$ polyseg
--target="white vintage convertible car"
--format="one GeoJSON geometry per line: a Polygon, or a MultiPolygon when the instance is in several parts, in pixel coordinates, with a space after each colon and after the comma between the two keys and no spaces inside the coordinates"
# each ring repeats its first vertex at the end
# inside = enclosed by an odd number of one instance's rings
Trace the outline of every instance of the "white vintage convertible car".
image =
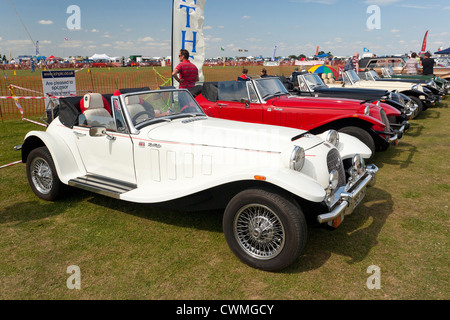
{"type": "Polygon", "coordinates": [[[57,117],[48,125],[47,131],[33,131],[28,133],[21,148],[30,186],[38,197],[51,201],[62,197],[67,186],[79,188],[126,201],[178,208],[186,211],[216,208],[225,208],[223,223],[225,237],[231,249],[242,261],[255,268],[274,271],[284,268],[298,258],[306,242],[307,224],[312,222],[336,229],[346,215],[350,214],[364,197],[367,186],[374,184],[378,168],[374,165],[365,165],[364,158],[370,157],[370,149],[354,137],[328,130],[319,137],[298,129],[230,121],[207,117],[187,90],[169,90],[120,92],[115,95],[88,94],[83,97],[61,98],[57,117]]]}
{"type": "Polygon", "coordinates": [[[362,80],[354,70],[344,71],[342,75],[342,80],[332,84],[328,84],[329,87],[348,87],[358,89],[378,89],[398,92],[407,96],[412,99],[419,109],[419,113],[429,107],[434,105],[437,101],[435,100],[431,91],[417,83],[394,81],[380,81],[362,80]]]}

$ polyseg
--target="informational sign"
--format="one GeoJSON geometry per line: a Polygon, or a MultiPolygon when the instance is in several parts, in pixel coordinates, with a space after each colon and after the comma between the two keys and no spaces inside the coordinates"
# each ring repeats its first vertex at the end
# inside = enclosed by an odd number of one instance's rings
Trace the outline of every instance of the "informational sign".
{"type": "MultiPolygon", "coordinates": [[[[76,95],[76,86],[75,73],[74,69],[69,71],[43,71],[42,74],[43,91],[45,95],[49,94],[53,96],[65,96],[76,95]]],[[[48,106],[49,99],[46,99],[46,106],[48,106]]]]}
{"type": "Polygon", "coordinates": [[[203,32],[204,22],[204,9],[206,0],[173,0],[173,19],[172,42],[172,65],[174,69],[179,62],[178,56],[181,49],[189,50],[191,62],[195,64],[198,68],[200,81],[204,80],[202,69],[205,58],[205,45],[203,32]]]}

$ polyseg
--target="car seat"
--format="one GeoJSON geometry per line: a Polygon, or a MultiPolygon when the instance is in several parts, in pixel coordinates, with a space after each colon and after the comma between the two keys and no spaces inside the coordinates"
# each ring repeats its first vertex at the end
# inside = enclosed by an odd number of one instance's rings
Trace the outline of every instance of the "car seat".
{"type": "Polygon", "coordinates": [[[128,111],[131,118],[132,120],[138,113],[142,112],[146,111],[146,110],[142,104],[139,96],[129,96],[125,98],[125,102],[127,106],[128,111]]]}
{"type": "Polygon", "coordinates": [[[331,73],[330,72],[327,76],[328,80],[328,83],[332,84],[336,82],[334,78],[334,75],[331,73]]]}
{"type": "Polygon", "coordinates": [[[114,129],[114,124],[113,119],[111,115],[105,107],[104,101],[102,95],[98,93],[88,93],[83,97],[83,101],[82,105],[81,110],[86,119],[86,124],[89,126],[104,126],[109,129],[114,129]]]}

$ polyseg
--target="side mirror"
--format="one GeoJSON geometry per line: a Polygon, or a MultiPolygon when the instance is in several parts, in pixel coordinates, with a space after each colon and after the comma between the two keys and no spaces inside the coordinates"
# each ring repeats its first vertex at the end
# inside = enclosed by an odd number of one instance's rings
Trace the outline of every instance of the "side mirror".
{"type": "Polygon", "coordinates": [[[116,137],[109,135],[105,127],[91,127],[89,131],[89,135],[92,137],[98,137],[107,136],[107,139],[110,140],[116,140],[116,137]]]}
{"type": "Polygon", "coordinates": [[[250,101],[248,99],[244,98],[243,98],[239,101],[244,104],[245,104],[245,107],[248,108],[251,106],[249,105],[250,101]]]}
{"type": "Polygon", "coordinates": [[[91,127],[89,131],[89,135],[92,137],[100,137],[105,135],[106,133],[106,128],[104,127],[91,127]]]}

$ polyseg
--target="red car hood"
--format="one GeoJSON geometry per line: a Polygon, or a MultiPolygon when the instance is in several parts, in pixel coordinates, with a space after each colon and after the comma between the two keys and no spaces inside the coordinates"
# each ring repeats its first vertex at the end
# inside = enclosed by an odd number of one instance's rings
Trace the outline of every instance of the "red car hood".
{"type": "MultiPolygon", "coordinates": [[[[368,105],[372,106],[376,105],[376,102],[372,104],[366,103],[361,103],[364,101],[360,100],[337,98],[311,97],[293,96],[280,96],[269,101],[273,106],[280,107],[297,107],[320,108],[336,108],[350,110],[354,112],[363,112],[364,108],[368,105]]],[[[385,111],[388,116],[392,115],[397,116],[401,115],[401,112],[395,108],[389,105],[384,103],[380,103],[380,107],[382,107],[385,111]]]]}

